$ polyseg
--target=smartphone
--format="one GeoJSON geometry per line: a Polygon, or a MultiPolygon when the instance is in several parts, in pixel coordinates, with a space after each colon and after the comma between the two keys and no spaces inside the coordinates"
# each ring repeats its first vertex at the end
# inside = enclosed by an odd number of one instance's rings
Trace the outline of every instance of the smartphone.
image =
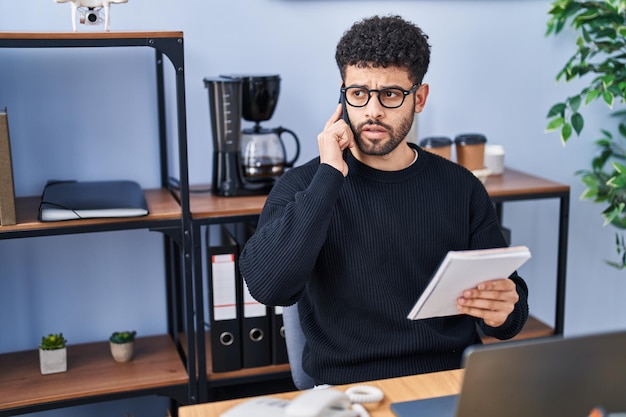
{"type": "Polygon", "coordinates": [[[342,107],[342,119],[346,122],[349,127],[351,127],[351,124],[348,115],[347,110],[347,106],[345,100],[345,96],[344,94],[340,92],[339,103],[341,103],[342,107]]]}

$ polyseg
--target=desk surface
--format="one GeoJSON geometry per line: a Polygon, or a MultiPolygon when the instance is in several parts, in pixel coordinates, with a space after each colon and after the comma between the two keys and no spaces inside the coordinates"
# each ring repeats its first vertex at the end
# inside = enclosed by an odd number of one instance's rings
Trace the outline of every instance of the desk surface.
{"type": "MultiPolygon", "coordinates": [[[[396,415],[390,409],[390,403],[456,394],[460,392],[463,370],[453,370],[426,374],[372,381],[365,384],[376,386],[383,390],[385,397],[383,401],[375,405],[366,405],[371,417],[392,417],[396,415]]],[[[239,399],[218,402],[193,405],[180,407],[178,412],[180,417],[218,417],[223,411],[247,399],[239,399]]],[[[292,398],[298,395],[298,391],[273,395],[271,397],[284,398],[292,398]]],[[[348,387],[361,384],[351,384],[337,387],[343,390],[348,387]]]]}

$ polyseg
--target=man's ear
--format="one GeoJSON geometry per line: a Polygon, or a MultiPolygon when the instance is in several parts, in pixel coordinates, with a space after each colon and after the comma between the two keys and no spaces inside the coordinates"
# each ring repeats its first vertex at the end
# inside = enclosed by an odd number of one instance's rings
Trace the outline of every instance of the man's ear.
{"type": "Polygon", "coordinates": [[[426,103],[429,92],[429,84],[421,84],[415,93],[415,110],[414,108],[415,113],[420,113],[423,109],[426,103]]]}

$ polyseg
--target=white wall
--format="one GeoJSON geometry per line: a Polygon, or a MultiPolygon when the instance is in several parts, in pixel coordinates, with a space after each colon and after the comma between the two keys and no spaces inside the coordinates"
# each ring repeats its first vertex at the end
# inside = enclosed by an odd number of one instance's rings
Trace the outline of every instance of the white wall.
{"type": "MultiPolygon", "coordinates": [[[[546,114],[551,105],[576,91],[573,85],[554,82],[555,75],[572,52],[572,37],[544,38],[549,1],[536,0],[473,1],[465,0],[382,1],[264,0],[194,1],[131,0],[126,4],[112,6],[112,30],[184,30],[187,119],[191,183],[210,182],[212,148],[207,95],[202,79],[224,73],[278,73],[282,79],[278,108],[266,127],[282,125],[296,131],[303,145],[299,164],[317,155],[316,135],[335,108],[340,80],[334,60],[334,49],[339,36],[356,20],[374,14],[398,13],[419,24],[430,37],[433,62],[425,78],[432,90],[425,110],[419,117],[418,137],[482,131],[490,142],[505,145],[507,165],[572,186],[565,330],[566,335],[626,328],[626,304],[620,301],[626,290],[626,276],[604,264],[604,259],[614,258],[614,229],[602,228],[601,206],[577,200],[583,189],[573,172],[588,166],[605,108],[592,106],[598,117],[588,117],[584,139],[575,138],[564,148],[555,134],[545,134],[546,114]]],[[[17,195],[38,195],[47,179],[80,179],[133,178],[146,187],[158,186],[153,51],[132,48],[103,50],[0,50],[0,106],[8,105],[17,195]]],[[[72,344],[104,339],[113,329],[132,327],[143,335],[165,332],[163,269],[160,235],[144,231],[0,241],[0,334],[0,352],[34,348],[44,332],[63,331],[72,344]],[[121,310],[110,316],[111,305],[121,306],[121,310]]],[[[552,324],[558,206],[555,200],[505,204],[504,223],[513,230],[513,243],[529,245],[534,257],[520,272],[529,281],[531,312],[552,324]]],[[[71,29],[69,5],[47,0],[0,0],[0,31],[62,31],[71,29]]]]}

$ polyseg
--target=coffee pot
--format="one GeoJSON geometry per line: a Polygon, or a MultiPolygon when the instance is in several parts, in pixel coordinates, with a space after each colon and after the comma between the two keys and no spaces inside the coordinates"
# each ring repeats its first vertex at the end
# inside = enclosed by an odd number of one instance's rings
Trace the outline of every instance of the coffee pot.
{"type": "Polygon", "coordinates": [[[268,179],[276,179],[281,176],[286,168],[291,168],[299,155],[299,144],[298,139],[294,132],[288,129],[281,127],[269,129],[256,125],[252,128],[244,129],[242,132],[241,150],[243,173],[246,178],[251,181],[264,181],[268,179]],[[282,137],[283,134],[288,134],[293,138],[296,144],[296,149],[294,157],[288,161],[284,144],[282,137]]]}
{"type": "Polygon", "coordinates": [[[280,79],[278,75],[221,75],[217,77],[203,79],[208,90],[214,150],[213,163],[213,178],[212,189],[214,194],[225,196],[267,194],[286,168],[292,167],[299,155],[300,145],[297,136],[290,130],[282,127],[274,128],[262,128],[259,123],[271,118],[277,102],[280,79]],[[295,156],[289,160],[282,138],[285,133],[293,138],[295,145],[295,156]],[[241,117],[256,124],[251,128],[241,129],[241,117]]]}
{"type": "Polygon", "coordinates": [[[280,77],[276,75],[235,75],[242,80],[242,115],[245,120],[254,122],[254,127],[242,129],[241,144],[241,153],[243,174],[246,179],[253,182],[275,182],[287,168],[292,168],[299,155],[300,149],[299,140],[294,132],[283,127],[271,128],[264,128],[260,126],[260,122],[265,121],[271,118],[276,107],[280,86],[280,77]],[[295,146],[294,157],[288,160],[285,145],[283,141],[283,134],[289,135],[293,140],[295,146]]]}

